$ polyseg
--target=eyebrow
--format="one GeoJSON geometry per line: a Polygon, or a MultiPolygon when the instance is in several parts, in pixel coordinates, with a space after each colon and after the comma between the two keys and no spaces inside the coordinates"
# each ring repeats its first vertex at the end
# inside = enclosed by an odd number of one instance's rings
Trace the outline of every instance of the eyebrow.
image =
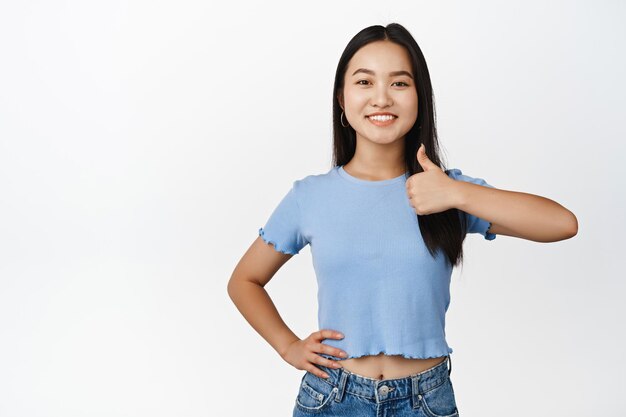
{"type": "MultiPolygon", "coordinates": [[[[409,72],[402,70],[398,71],[393,71],[389,73],[390,76],[405,75],[413,79],[412,75],[409,72]]],[[[372,75],[375,75],[375,72],[369,69],[362,68],[358,68],[352,75],[353,76],[360,72],[372,75]]]]}

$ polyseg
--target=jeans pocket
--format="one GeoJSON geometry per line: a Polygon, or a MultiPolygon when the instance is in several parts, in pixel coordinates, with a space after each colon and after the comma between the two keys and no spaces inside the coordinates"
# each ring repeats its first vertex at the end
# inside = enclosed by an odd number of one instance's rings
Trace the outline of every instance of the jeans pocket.
{"type": "Polygon", "coordinates": [[[456,404],[454,392],[450,377],[446,377],[442,383],[431,389],[423,393],[421,397],[424,413],[430,417],[454,417],[459,415],[459,414],[456,404]]]}
{"type": "Polygon", "coordinates": [[[338,387],[307,371],[302,378],[295,404],[298,409],[305,412],[318,413],[323,411],[330,407],[338,391],[338,387]]]}

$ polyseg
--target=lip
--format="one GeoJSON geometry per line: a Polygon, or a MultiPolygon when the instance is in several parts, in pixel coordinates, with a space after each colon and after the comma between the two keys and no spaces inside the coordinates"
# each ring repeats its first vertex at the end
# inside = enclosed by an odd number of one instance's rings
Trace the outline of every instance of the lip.
{"type": "Polygon", "coordinates": [[[387,115],[394,116],[396,119],[398,116],[392,113],[388,112],[376,112],[366,115],[367,119],[368,118],[371,116],[380,115],[387,115]]]}
{"type": "Polygon", "coordinates": [[[367,120],[374,125],[380,127],[384,127],[388,126],[392,124],[397,120],[397,116],[393,115],[394,117],[389,120],[385,121],[379,121],[369,118],[371,117],[366,117],[367,120]]]}

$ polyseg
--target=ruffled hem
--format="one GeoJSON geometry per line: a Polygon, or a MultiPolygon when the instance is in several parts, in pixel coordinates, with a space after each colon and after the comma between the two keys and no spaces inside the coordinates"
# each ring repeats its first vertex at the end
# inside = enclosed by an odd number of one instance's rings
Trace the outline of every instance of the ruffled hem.
{"type": "Polygon", "coordinates": [[[434,353],[423,353],[423,354],[393,351],[388,352],[384,349],[378,351],[374,351],[370,353],[364,353],[350,354],[346,357],[336,357],[332,355],[323,354],[321,355],[338,361],[347,359],[358,358],[371,355],[375,356],[382,353],[386,355],[399,355],[405,358],[410,359],[424,359],[437,358],[449,355],[454,352],[452,348],[448,348],[448,353],[445,354],[441,353],[436,354],[434,353]]]}
{"type": "Polygon", "coordinates": [[[264,231],[262,227],[261,227],[258,232],[262,239],[268,244],[272,244],[275,250],[282,253],[291,255],[295,255],[299,253],[299,251],[290,251],[278,246],[276,242],[267,238],[264,231]]]}
{"type": "Polygon", "coordinates": [[[493,240],[496,238],[496,234],[489,232],[490,229],[493,223],[489,222],[485,234],[485,239],[488,240],[493,240]]]}

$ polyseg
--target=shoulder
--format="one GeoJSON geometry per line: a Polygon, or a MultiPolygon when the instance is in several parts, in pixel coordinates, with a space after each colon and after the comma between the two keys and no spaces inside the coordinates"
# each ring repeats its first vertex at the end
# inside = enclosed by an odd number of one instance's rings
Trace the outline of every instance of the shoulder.
{"type": "Polygon", "coordinates": [[[462,170],[458,168],[450,168],[445,170],[445,173],[450,177],[454,179],[463,179],[463,177],[467,177],[467,175],[463,174],[462,170]]]}
{"type": "Polygon", "coordinates": [[[331,168],[331,169],[324,173],[311,174],[301,178],[294,180],[293,187],[296,192],[300,194],[310,193],[320,189],[333,182],[335,168],[331,168]]]}
{"type": "Polygon", "coordinates": [[[317,207],[327,201],[328,196],[336,186],[335,172],[334,167],[324,173],[315,173],[293,180],[292,192],[294,197],[302,209],[307,208],[315,209],[317,207]]]}
{"type": "Polygon", "coordinates": [[[471,176],[463,173],[461,169],[457,168],[451,168],[445,170],[446,174],[453,179],[456,180],[474,183],[475,184],[490,186],[484,178],[476,177],[471,176]]]}

